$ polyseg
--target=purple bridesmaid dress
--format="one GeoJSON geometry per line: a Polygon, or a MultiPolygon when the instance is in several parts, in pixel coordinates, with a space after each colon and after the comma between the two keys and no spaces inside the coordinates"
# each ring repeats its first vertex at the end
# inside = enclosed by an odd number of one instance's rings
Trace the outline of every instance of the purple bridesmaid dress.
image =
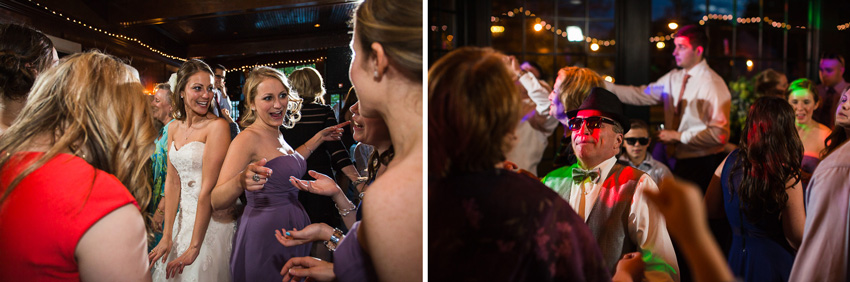
{"type": "Polygon", "coordinates": [[[267,162],[265,166],[274,171],[262,190],[246,192],[247,203],[243,213],[238,223],[230,264],[234,281],[282,281],[280,272],[285,263],[291,258],[309,255],[311,245],[307,244],[291,247],[286,247],[280,244],[275,237],[275,231],[284,228],[288,230],[295,228],[300,230],[311,223],[307,214],[298,200],[298,189],[289,182],[289,176],[301,177],[306,172],[306,162],[300,154],[296,153],[288,155],[280,156],[267,162]]]}

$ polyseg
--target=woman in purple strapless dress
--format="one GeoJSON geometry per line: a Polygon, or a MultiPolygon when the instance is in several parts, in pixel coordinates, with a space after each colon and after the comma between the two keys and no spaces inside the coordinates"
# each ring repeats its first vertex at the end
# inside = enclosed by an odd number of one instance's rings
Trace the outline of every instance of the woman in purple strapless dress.
{"type": "Polygon", "coordinates": [[[343,124],[326,128],[315,135],[303,145],[295,149],[291,148],[283,138],[279,130],[279,126],[292,127],[299,119],[301,98],[290,92],[287,79],[282,72],[267,67],[258,67],[248,75],[245,86],[247,96],[246,107],[251,110],[246,113],[241,122],[245,128],[233,141],[224,160],[217,185],[212,192],[212,204],[214,209],[221,210],[231,207],[244,190],[247,197],[245,209],[238,223],[230,264],[233,281],[281,281],[280,269],[291,258],[309,255],[310,245],[284,247],[275,240],[274,229],[301,229],[310,224],[309,218],[298,200],[298,189],[291,185],[288,177],[304,175],[306,168],[305,159],[324,141],[340,139],[343,124]]]}

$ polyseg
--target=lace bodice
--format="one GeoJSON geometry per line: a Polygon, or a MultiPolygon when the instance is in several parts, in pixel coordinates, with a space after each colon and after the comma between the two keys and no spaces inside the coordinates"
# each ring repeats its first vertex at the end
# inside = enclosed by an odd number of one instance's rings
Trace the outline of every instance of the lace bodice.
{"type": "MultiPolygon", "coordinates": [[[[169,160],[177,171],[181,186],[180,199],[180,211],[188,214],[193,220],[197,210],[198,198],[201,191],[202,185],[203,152],[204,154],[205,143],[198,141],[193,141],[185,144],[178,150],[173,141],[169,151],[169,160]]],[[[234,220],[233,213],[231,209],[213,212],[212,219],[223,222],[228,222],[234,220]]]]}

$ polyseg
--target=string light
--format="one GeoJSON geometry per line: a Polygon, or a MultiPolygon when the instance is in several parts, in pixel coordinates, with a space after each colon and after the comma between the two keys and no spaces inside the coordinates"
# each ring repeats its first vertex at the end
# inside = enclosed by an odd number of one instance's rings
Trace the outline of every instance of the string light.
{"type": "MultiPolygon", "coordinates": [[[[741,17],[737,18],[730,14],[710,14],[704,16],[700,21],[700,25],[703,25],[710,20],[730,21],[734,19],[740,24],[751,24],[763,22],[773,27],[780,29],[784,29],[791,30],[792,28],[797,29],[806,29],[806,26],[795,26],[788,23],[773,20],[768,17],[760,18],[762,17],[741,17]]],[[[838,30],[842,30],[839,25],[838,30]]]]}
{"type": "MultiPolygon", "coordinates": [[[[565,32],[564,29],[560,29],[547,23],[542,19],[536,16],[536,14],[529,10],[520,7],[500,14],[502,16],[513,17],[522,14],[531,17],[535,17],[536,24],[532,27],[536,31],[542,31],[540,30],[545,29],[556,35],[566,38],[569,32],[565,32]]],[[[617,42],[614,40],[605,40],[584,36],[583,35],[579,41],[584,40],[589,43],[594,43],[605,46],[613,46],[617,42]]],[[[499,17],[491,16],[491,22],[496,22],[500,21],[499,17]]],[[[500,32],[504,32],[504,28],[503,25],[500,32]]],[[[433,27],[431,31],[434,31],[433,27]]],[[[493,30],[491,27],[491,33],[493,30]]]]}
{"type": "Polygon", "coordinates": [[[48,6],[43,6],[39,3],[32,0],[27,0],[39,7],[43,7],[46,11],[66,20],[66,21],[77,24],[79,25],[104,34],[113,37],[127,41],[133,42],[149,50],[162,56],[170,59],[182,61],[186,62],[186,59],[168,54],[164,52],[154,48],[143,42],[135,38],[119,34],[109,32],[92,26],[75,19],[70,18],[65,16],[61,13],[53,10],[47,7],[48,6]]]}
{"type": "Polygon", "coordinates": [[[254,68],[262,66],[272,67],[280,65],[298,64],[313,63],[319,62],[324,60],[328,57],[319,57],[314,59],[302,60],[282,60],[277,62],[261,64],[247,65],[237,68],[236,69],[244,72],[249,71],[254,68]]]}

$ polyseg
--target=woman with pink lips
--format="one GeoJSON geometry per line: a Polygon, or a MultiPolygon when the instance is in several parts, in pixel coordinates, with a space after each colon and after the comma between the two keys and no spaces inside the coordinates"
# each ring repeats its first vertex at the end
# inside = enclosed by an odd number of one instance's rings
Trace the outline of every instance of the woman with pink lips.
{"type": "Polygon", "coordinates": [[[258,67],[249,74],[245,82],[246,105],[247,111],[241,122],[244,129],[233,141],[224,160],[217,185],[212,191],[211,204],[215,210],[228,210],[244,190],[248,199],[236,232],[230,265],[233,281],[282,281],[280,270],[286,261],[293,257],[307,256],[311,247],[307,245],[289,248],[279,245],[273,235],[274,231],[281,228],[303,228],[310,224],[310,219],[298,199],[298,189],[292,186],[288,179],[292,176],[302,176],[306,170],[306,159],[325,141],[339,140],[345,123],[323,129],[298,148],[292,148],[283,137],[279,127],[291,128],[300,118],[300,108],[302,99],[290,91],[289,82],[281,71],[266,67],[258,67]]]}
{"type": "Polygon", "coordinates": [[[847,140],[850,135],[850,88],[849,88],[844,90],[844,91],[838,102],[835,119],[835,124],[831,133],[824,142],[825,147],[822,153],[822,157],[825,158],[843,144],[847,140]]]}
{"type": "Polygon", "coordinates": [[[803,188],[805,189],[808,185],[808,181],[821,159],[820,153],[824,148],[824,141],[831,131],[828,127],[812,119],[812,113],[820,104],[819,98],[816,91],[814,83],[810,79],[803,78],[793,81],[786,92],[787,100],[794,110],[795,116],[795,124],[804,148],[804,153],[802,161],[803,179],[803,188]]]}

